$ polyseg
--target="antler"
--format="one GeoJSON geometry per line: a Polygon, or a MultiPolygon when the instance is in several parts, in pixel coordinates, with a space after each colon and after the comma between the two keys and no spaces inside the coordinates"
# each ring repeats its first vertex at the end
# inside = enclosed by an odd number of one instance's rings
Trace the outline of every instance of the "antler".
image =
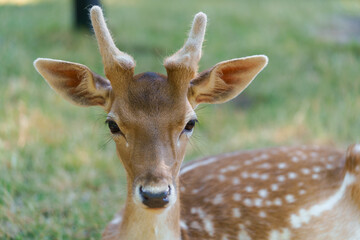
{"type": "Polygon", "coordinates": [[[194,76],[198,69],[198,63],[201,57],[202,44],[204,40],[204,37],[206,28],[207,18],[206,14],[200,12],[195,15],[191,30],[190,31],[189,36],[183,47],[173,55],[165,59],[164,65],[167,70],[168,74],[174,71],[185,68],[189,70],[194,76]]]}
{"type": "Polygon", "coordinates": [[[103,62],[105,74],[109,80],[113,81],[118,78],[123,76],[124,73],[129,72],[132,76],[134,71],[135,66],[135,62],[133,58],[129,55],[119,50],[116,46],[107,27],[101,8],[97,6],[95,6],[90,9],[91,20],[97,40],[100,52],[103,62]]]}

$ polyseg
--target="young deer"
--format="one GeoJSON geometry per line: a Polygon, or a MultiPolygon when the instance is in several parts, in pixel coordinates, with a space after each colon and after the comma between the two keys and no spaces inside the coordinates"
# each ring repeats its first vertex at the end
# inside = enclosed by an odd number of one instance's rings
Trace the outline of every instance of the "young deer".
{"type": "Polygon", "coordinates": [[[103,234],[103,239],[162,239],[166,240],[181,239],[239,239],[243,240],[276,239],[360,239],[360,145],[352,145],[345,155],[335,150],[316,147],[284,147],[224,154],[195,161],[180,167],[184,157],[186,145],[196,123],[195,107],[201,103],[223,103],[233,98],[246,88],[254,78],[267,65],[267,57],[261,55],[224,61],[201,73],[197,73],[206,26],[206,14],[200,13],[196,14],[188,39],[180,50],[165,60],[164,65],[167,71],[167,76],[158,73],[146,72],[134,76],[135,62],[131,56],[117,49],[108,30],[100,7],[92,7],[91,17],[103,62],[106,78],[100,76],[81,64],[49,59],[37,59],[34,64],[37,70],[48,82],[53,89],[73,103],[85,106],[100,105],[108,113],[107,122],[115,142],[118,154],[127,173],[127,198],[124,210],[112,220],[103,234]]]}

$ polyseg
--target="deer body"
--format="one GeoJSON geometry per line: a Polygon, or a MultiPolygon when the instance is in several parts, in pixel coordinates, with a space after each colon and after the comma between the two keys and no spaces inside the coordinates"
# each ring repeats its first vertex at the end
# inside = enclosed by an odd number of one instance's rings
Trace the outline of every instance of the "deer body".
{"type": "Polygon", "coordinates": [[[195,110],[198,105],[204,103],[221,103],[231,100],[243,91],[267,64],[267,56],[260,55],[223,61],[201,73],[197,73],[206,26],[206,15],[200,12],[196,15],[188,38],[183,47],[163,62],[168,76],[150,72],[134,75],[135,62],[131,56],[116,48],[106,24],[100,7],[91,8],[91,18],[104,66],[106,78],[95,73],[82,64],[50,59],[36,59],[34,66],[54,90],[73,103],[84,106],[101,106],[107,113],[107,123],[116,146],[117,153],[127,173],[127,198],[124,209],[110,222],[103,235],[103,240],[135,239],[158,240],[219,239],[223,240],[238,239],[242,240],[259,239],[344,239],[351,240],[360,239],[360,172],[360,144],[350,147],[346,156],[334,150],[311,147],[266,149],[226,154],[207,158],[190,163],[181,168],[187,144],[197,120],[195,110]]]}
{"type": "Polygon", "coordinates": [[[351,199],[352,187],[356,187],[356,174],[345,170],[345,158],[341,153],[328,149],[306,148],[278,148],[255,151],[242,152],[235,155],[223,156],[203,160],[197,163],[211,162],[207,165],[196,166],[196,162],[184,167],[182,176],[185,196],[197,195],[191,199],[184,198],[180,199],[191,207],[185,208],[182,216],[192,216],[186,222],[191,236],[196,236],[192,239],[230,239],[236,236],[240,239],[359,239],[359,228],[348,229],[352,224],[360,226],[360,213],[355,203],[360,199],[351,199]],[[194,172],[198,170],[209,174],[202,179],[194,172]],[[207,230],[204,219],[213,222],[207,230]],[[339,226],[346,222],[339,233],[339,226]],[[205,183],[210,190],[206,191],[205,183]],[[201,231],[195,228],[200,227],[201,231]],[[340,234],[340,238],[335,236],[340,234]]]}
{"type": "MultiPolygon", "coordinates": [[[[360,238],[360,145],[356,145],[349,148],[347,155],[335,150],[309,146],[295,147],[286,147],[230,153],[214,156],[191,162],[185,165],[180,172],[181,212],[180,226],[183,240],[190,239],[238,239],[242,240],[257,239],[275,240],[334,239],[355,240],[360,238]]],[[[119,239],[112,234],[120,228],[121,220],[109,224],[104,234],[104,239],[119,239]]]]}

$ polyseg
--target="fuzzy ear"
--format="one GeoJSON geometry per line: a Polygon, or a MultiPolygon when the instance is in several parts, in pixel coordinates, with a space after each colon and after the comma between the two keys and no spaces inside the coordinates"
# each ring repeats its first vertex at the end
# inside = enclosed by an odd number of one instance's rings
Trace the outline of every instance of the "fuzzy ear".
{"type": "Polygon", "coordinates": [[[81,64],[51,59],[39,58],[33,62],[36,69],[54,90],[71,102],[83,106],[88,106],[99,105],[107,109],[110,102],[109,95],[111,90],[111,86],[109,81],[93,72],[87,67],[81,64]]]}
{"type": "Polygon", "coordinates": [[[210,69],[203,72],[197,77],[191,81],[191,85],[189,90],[188,97],[191,104],[194,108],[201,103],[223,103],[232,99],[242,92],[251,82],[262,69],[267,65],[268,59],[265,55],[257,55],[256,56],[234,59],[218,63],[210,69]]]}

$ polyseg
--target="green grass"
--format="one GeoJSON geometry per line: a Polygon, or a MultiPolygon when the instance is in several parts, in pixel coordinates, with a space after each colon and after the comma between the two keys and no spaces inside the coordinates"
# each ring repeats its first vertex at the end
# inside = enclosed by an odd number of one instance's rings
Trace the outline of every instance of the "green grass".
{"type": "MultiPolygon", "coordinates": [[[[136,72],[150,71],[165,72],[161,64],[164,57],[181,47],[194,14],[200,10],[208,14],[209,22],[204,52],[200,68],[205,69],[222,60],[256,54],[267,54],[271,62],[240,98],[224,105],[200,107],[198,111],[200,124],[188,150],[187,160],[202,156],[233,150],[265,147],[279,145],[312,144],[331,145],[344,149],[349,144],[360,140],[360,42],[355,40],[340,43],[325,34],[336,27],[334,19],[350,16],[360,18],[360,5],[356,0],[338,1],[287,1],[283,0],[265,1],[221,1],[209,0],[189,1],[104,0],[105,13],[119,48],[134,56],[137,62],[136,72]]],[[[117,157],[104,122],[105,116],[101,109],[81,108],[73,106],[55,94],[35,71],[31,63],[38,57],[48,57],[83,63],[102,74],[102,65],[94,37],[84,32],[75,32],[71,26],[71,1],[39,1],[24,6],[0,5],[0,235],[0,239],[99,239],[101,232],[116,210],[121,208],[125,195],[125,174],[117,157]]]]}

